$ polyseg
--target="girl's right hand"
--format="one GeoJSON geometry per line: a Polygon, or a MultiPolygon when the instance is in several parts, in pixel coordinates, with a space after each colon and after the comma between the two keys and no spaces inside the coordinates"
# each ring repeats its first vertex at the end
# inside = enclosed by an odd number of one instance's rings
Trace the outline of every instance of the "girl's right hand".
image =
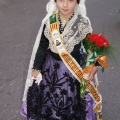
{"type": "Polygon", "coordinates": [[[40,71],[37,70],[33,70],[32,73],[32,77],[37,78],[38,75],[40,71]]]}

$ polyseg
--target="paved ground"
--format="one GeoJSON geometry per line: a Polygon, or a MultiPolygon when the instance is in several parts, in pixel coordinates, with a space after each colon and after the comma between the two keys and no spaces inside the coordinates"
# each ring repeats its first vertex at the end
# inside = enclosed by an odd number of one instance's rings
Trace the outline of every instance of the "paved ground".
{"type": "MultiPolygon", "coordinates": [[[[32,50],[33,45],[42,19],[46,13],[45,10],[45,5],[47,0],[9,0],[0,0],[0,43],[1,41],[0,48],[0,104],[0,120],[24,120],[24,118],[19,115],[19,111],[21,104],[25,81],[30,57],[32,50]]],[[[91,20],[94,31],[94,33],[102,33],[116,48],[116,60],[109,60],[110,67],[105,72],[105,74],[99,72],[100,90],[102,94],[103,98],[103,112],[104,120],[119,120],[120,106],[120,96],[119,91],[120,79],[119,81],[120,73],[120,66],[119,62],[120,56],[120,36],[119,38],[120,32],[120,0],[86,0],[87,9],[88,11],[88,15],[91,20]]]]}

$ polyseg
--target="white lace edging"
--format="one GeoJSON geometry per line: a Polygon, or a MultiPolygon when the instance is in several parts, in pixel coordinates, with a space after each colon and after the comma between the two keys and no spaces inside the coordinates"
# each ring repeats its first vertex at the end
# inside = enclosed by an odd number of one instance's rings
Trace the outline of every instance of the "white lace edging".
{"type": "MultiPolygon", "coordinates": [[[[74,27],[74,23],[78,17],[77,13],[76,15],[74,15],[72,19],[69,21],[64,30],[62,34],[61,35],[63,39],[63,42],[65,46],[67,51],[70,53],[73,51],[75,45],[76,45],[85,38],[88,33],[92,33],[92,28],[87,18],[83,17],[80,18],[80,22],[76,25],[74,27]],[[75,34],[73,30],[71,30],[75,27],[76,28],[77,26],[77,31],[76,29],[75,34]]],[[[58,53],[58,52],[52,40],[50,33],[49,20],[47,20],[46,25],[46,27],[44,33],[46,37],[49,41],[49,48],[50,48],[52,52],[57,53],[58,53]]]]}

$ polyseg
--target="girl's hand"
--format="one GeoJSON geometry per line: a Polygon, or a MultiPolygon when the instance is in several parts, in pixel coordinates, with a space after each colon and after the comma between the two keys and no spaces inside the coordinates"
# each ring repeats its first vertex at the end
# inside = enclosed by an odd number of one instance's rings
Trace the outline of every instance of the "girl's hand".
{"type": "Polygon", "coordinates": [[[88,82],[92,80],[93,79],[95,74],[96,74],[98,70],[98,66],[94,66],[91,71],[87,80],[88,82]]]}
{"type": "Polygon", "coordinates": [[[38,75],[40,71],[37,70],[33,70],[32,73],[32,77],[37,78],[38,75]]]}

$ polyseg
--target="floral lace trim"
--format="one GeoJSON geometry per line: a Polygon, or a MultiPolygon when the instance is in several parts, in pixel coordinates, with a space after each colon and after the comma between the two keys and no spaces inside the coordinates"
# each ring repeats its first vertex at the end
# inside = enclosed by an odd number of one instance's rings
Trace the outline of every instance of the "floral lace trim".
{"type": "MultiPolygon", "coordinates": [[[[72,19],[68,22],[62,34],[61,35],[62,39],[63,37],[63,42],[67,51],[69,52],[67,53],[71,53],[73,50],[75,45],[76,45],[82,41],[86,36],[87,34],[92,32],[92,28],[89,23],[87,19],[83,17],[82,17],[79,15],[74,15],[72,19]]],[[[49,19],[48,19],[45,24],[46,24],[46,29],[45,27],[44,33],[46,37],[49,41],[49,48],[50,48],[52,52],[57,53],[58,53],[58,52],[53,42],[52,41],[51,35],[50,34],[50,30],[49,19]]]]}

